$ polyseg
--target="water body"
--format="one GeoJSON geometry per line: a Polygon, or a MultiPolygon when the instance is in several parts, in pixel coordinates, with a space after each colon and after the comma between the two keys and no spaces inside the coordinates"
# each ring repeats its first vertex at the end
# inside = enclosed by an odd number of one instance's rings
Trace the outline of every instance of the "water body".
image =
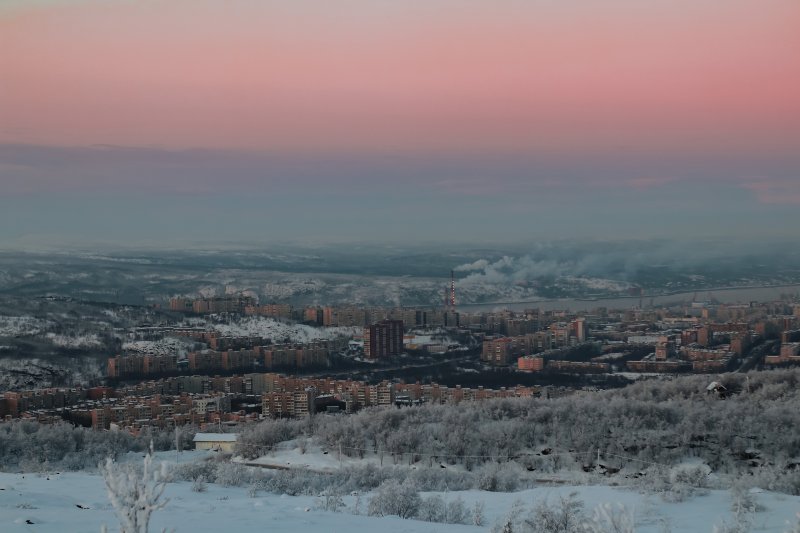
{"type": "Polygon", "coordinates": [[[562,310],[577,312],[588,311],[601,307],[612,309],[629,309],[639,307],[640,303],[644,307],[688,304],[693,301],[702,302],[712,302],[728,304],[746,304],[753,301],[762,302],[779,300],[782,295],[800,295],[800,285],[787,285],[783,286],[725,288],[677,293],[650,297],[627,297],[587,299],[563,299],[520,302],[502,302],[486,304],[462,304],[458,306],[459,310],[466,312],[488,312],[504,309],[514,311],[522,311],[526,309],[539,309],[547,311],[562,310]]]}

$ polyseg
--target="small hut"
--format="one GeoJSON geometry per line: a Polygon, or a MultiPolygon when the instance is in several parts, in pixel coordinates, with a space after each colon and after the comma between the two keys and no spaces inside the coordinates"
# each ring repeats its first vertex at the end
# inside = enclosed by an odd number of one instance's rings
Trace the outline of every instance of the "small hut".
{"type": "Polygon", "coordinates": [[[228,452],[232,452],[236,443],[238,435],[233,433],[197,433],[193,440],[196,450],[208,450],[228,452]]]}

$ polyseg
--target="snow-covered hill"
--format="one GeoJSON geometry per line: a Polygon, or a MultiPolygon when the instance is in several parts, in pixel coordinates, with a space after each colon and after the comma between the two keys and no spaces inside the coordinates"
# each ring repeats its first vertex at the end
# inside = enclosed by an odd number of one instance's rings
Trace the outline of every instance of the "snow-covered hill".
{"type": "Polygon", "coordinates": [[[190,350],[190,348],[193,343],[184,338],[168,337],[157,340],[140,340],[127,342],[122,344],[122,350],[127,354],[144,354],[167,355],[177,355],[183,358],[190,350]]]}
{"type": "Polygon", "coordinates": [[[44,333],[53,326],[53,322],[29,316],[0,316],[0,337],[8,337],[31,336],[40,335],[44,333]]]}
{"type": "Polygon", "coordinates": [[[275,343],[280,343],[286,341],[300,343],[307,343],[312,341],[333,339],[339,336],[350,336],[361,333],[362,328],[339,327],[325,328],[317,328],[301,324],[288,323],[265,317],[247,317],[233,322],[221,322],[211,321],[209,324],[211,328],[226,336],[254,336],[271,339],[275,343]]]}
{"type": "Polygon", "coordinates": [[[102,376],[102,369],[96,360],[90,357],[65,357],[51,358],[46,360],[38,358],[26,358],[18,359],[5,357],[0,359],[0,390],[13,390],[39,388],[57,386],[68,386],[74,383],[88,384],[99,380],[102,376]]]}

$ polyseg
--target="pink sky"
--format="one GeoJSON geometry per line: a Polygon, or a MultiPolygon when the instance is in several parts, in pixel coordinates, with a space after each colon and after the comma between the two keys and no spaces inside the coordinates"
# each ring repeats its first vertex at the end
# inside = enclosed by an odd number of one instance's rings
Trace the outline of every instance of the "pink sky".
{"type": "Polygon", "coordinates": [[[0,143],[67,145],[110,144],[175,148],[199,147],[314,152],[340,151],[559,152],[606,150],[624,146],[641,151],[790,153],[798,148],[800,118],[800,3],[796,0],[633,0],[489,1],[447,0],[414,2],[345,0],[334,2],[209,1],[205,0],[31,2],[10,0],[0,12],[0,143]]]}

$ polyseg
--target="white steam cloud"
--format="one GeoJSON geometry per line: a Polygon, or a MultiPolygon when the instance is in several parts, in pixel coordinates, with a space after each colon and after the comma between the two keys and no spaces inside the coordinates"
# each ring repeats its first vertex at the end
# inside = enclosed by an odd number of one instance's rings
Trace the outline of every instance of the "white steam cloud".
{"type": "Polygon", "coordinates": [[[576,244],[572,243],[540,244],[534,252],[515,257],[507,255],[491,258],[482,258],[453,268],[457,272],[468,273],[458,282],[465,285],[483,283],[510,284],[544,278],[587,277],[611,279],[621,281],[630,281],[645,269],[662,268],[673,271],[690,270],[705,266],[722,264],[726,261],[740,261],[747,257],[760,259],[774,253],[774,247],[766,243],[757,246],[751,245],[745,249],[738,249],[729,243],[707,242],[686,243],[667,241],[650,241],[576,244]]]}

